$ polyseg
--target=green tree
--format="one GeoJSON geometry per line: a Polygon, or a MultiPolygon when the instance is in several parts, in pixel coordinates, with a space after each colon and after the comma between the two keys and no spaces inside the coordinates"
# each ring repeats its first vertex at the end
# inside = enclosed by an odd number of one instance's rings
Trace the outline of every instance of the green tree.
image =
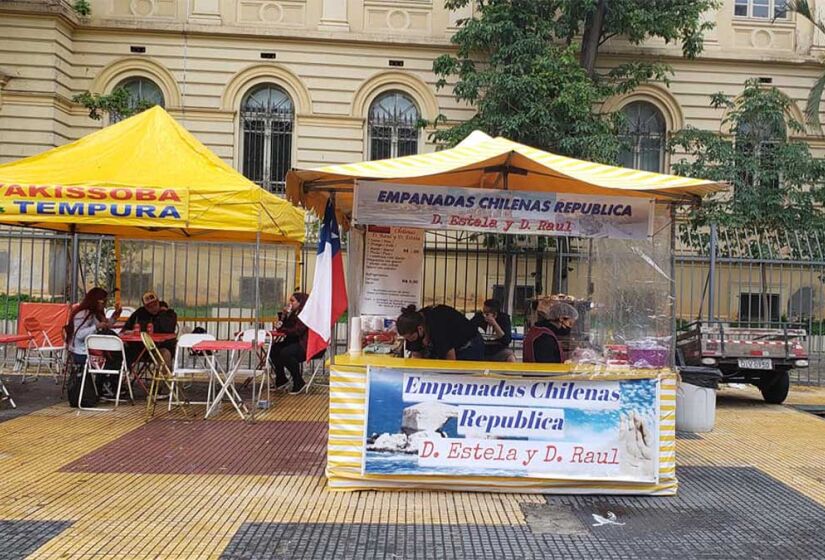
{"type": "Polygon", "coordinates": [[[446,7],[455,9],[474,3],[478,16],[465,22],[451,40],[457,49],[456,55],[442,55],[433,62],[439,88],[455,79],[453,90],[456,100],[473,105],[477,112],[470,120],[436,131],[435,140],[453,145],[477,128],[494,135],[503,135],[517,141],[565,155],[604,162],[615,162],[620,146],[618,133],[621,118],[593,109],[610,96],[627,92],[650,80],[666,81],[670,68],[657,60],[625,62],[603,73],[598,70],[600,48],[611,38],[621,36],[634,45],[651,38],[661,38],[669,42],[680,41],[684,56],[693,57],[702,50],[702,35],[711,25],[701,20],[701,14],[715,5],[715,0],[671,0],[664,2],[629,0],[447,0],[446,7]]]}
{"type": "MultiPolygon", "coordinates": [[[[621,146],[620,129],[622,122],[621,114],[609,114],[596,109],[609,97],[631,91],[641,84],[650,80],[666,81],[671,68],[657,60],[623,62],[608,71],[599,71],[599,51],[610,38],[621,36],[635,46],[651,38],[661,38],[668,42],[680,42],[684,56],[693,57],[701,52],[703,34],[712,24],[702,21],[701,14],[717,4],[714,0],[446,0],[446,8],[457,9],[473,4],[477,16],[464,22],[451,40],[456,48],[455,54],[445,54],[436,59],[433,66],[441,89],[454,81],[453,94],[458,101],[472,106],[477,112],[469,120],[435,131],[434,140],[453,146],[477,129],[562,155],[615,164],[621,146]]],[[[565,239],[558,239],[555,268],[562,273],[553,275],[552,292],[566,291],[567,264],[561,254],[569,250],[565,239]]],[[[512,293],[512,240],[507,237],[499,242],[507,255],[505,267],[508,293],[512,293]]],[[[536,293],[543,292],[541,273],[545,246],[535,249],[536,293]]]]}
{"type": "MultiPolygon", "coordinates": [[[[706,197],[701,206],[692,207],[687,211],[688,227],[683,229],[682,242],[706,251],[709,243],[709,224],[716,223],[734,233],[731,247],[726,247],[726,237],[720,238],[719,248],[726,253],[746,246],[751,254],[775,254],[778,248],[770,245],[778,240],[823,229],[825,225],[824,202],[825,161],[813,157],[806,142],[791,139],[793,133],[803,132],[803,125],[790,116],[791,100],[775,88],[762,88],[755,79],[747,82],[741,96],[735,100],[721,93],[712,96],[711,106],[728,110],[722,125],[729,133],[701,130],[689,127],[677,133],[671,141],[670,150],[683,158],[672,166],[677,174],[703,178],[729,183],[731,190],[706,197]]],[[[767,262],[761,261],[760,266],[762,319],[769,321],[770,302],[768,293],[767,262]]],[[[801,244],[792,244],[784,249],[793,252],[801,250],[801,244]]],[[[790,254],[793,258],[804,259],[804,254],[790,254]]]]}
{"type": "Polygon", "coordinates": [[[74,11],[81,16],[87,16],[91,15],[91,6],[88,0],[75,0],[73,7],[74,11]]]}
{"type": "Polygon", "coordinates": [[[124,88],[120,87],[114,90],[109,94],[99,94],[86,91],[76,95],[72,98],[74,102],[79,103],[85,107],[89,112],[90,119],[101,120],[104,113],[108,114],[119,119],[124,119],[141,112],[153,106],[153,104],[143,99],[135,99],[129,91],[124,88]]]}
{"type": "Polygon", "coordinates": [[[729,183],[730,192],[716,194],[706,198],[701,206],[691,207],[689,217],[693,228],[700,229],[712,222],[725,226],[754,233],[753,243],[764,235],[778,232],[816,230],[825,226],[825,216],[822,205],[825,201],[825,163],[812,155],[806,142],[792,139],[793,133],[803,132],[803,125],[790,116],[791,100],[776,88],[763,88],[755,79],[745,83],[744,92],[736,100],[720,93],[711,97],[711,106],[728,110],[721,126],[730,133],[715,132],[688,127],[676,134],[671,140],[670,151],[681,158],[673,167],[674,173],[729,183]]]}

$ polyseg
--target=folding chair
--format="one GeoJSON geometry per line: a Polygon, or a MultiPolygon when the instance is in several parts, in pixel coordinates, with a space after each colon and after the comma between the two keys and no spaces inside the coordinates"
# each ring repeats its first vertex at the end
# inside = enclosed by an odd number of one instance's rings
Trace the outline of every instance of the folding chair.
{"type": "Polygon", "coordinates": [[[126,361],[123,341],[118,336],[104,335],[89,335],[86,340],[86,344],[88,355],[84,368],[81,380],[80,392],[81,396],[78,401],[78,408],[84,410],[105,411],[111,409],[90,408],[82,406],[82,397],[87,377],[90,377],[96,391],[95,375],[118,375],[118,381],[114,401],[115,409],[119,405],[120,395],[124,380],[128,389],[130,401],[134,404],[134,398],[129,380],[128,366],[126,361]],[[121,357],[121,364],[119,369],[106,369],[105,352],[119,353],[121,357]]]}
{"type": "Polygon", "coordinates": [[[169,369],[162,355],[149,334],[145,332],[141,332],[141,338],[153,365],[151,369],[152,379],[147,398],[147,408],[145,421],[149,421],[153,417],[161,384],[163,384],[170,392],[170,401],[181,407],[185,416],[189,416],[190,409],[189,404],[179,384],[174,384],[174,377],[172,373],[169,369]]]}
{"type": "MultiPolygon", "coordinates": [[[[212,383],[210,367],[205,362],[205,357],[193,354],[191,349],[196,344],[203,341],[212,341],[216,340],[214,336],[209,334],[190,334],[183,334],[178,340],[173,361],[172,380],[172,390],[180,382],[179,379],[187,377],[193,380],[195,375],[205,375],[210,377],[209,399],[211,397],[212,383]],[[191,367],[187,367],[186,362],[188,356],[192,359],[191,367]],[[202,363],[198,365],[199,358],[202,363]]],[[[173,401],[172,398],[173,393],[170,390],[168,410],[171,410],[173,401]]],[[[189,404],[208,404],[208,402],[194,402],[190,401],[189,404]]]]}
{"type": "MultiPolygon", "coordinates": [[[[304,391],[308,394],[318,374],[322,374],[326,372],[325,362],[326,364],[326,349],[307,360],[302,366],[306,365],[313,369],[310,377],[302,391],[304,391]]],[[[328,387],[328,383],[320,385],[328,387]]]]}
{"type": "Polygon", "coordinates": [[[36,317],[27,317],[23,325],[28,335],[32,337],[24,354],[22,368],[23,373],[21,383],[26,383],[26,369],[33,364],[38,365],[33,379],[38,379],[43,364],[54,377],[56,383],[60,382],[60,372],[65,346],[53,343],[46,331],[36,317]]]}
{"type": "MultiPolygon", "coordinates": [[[[264,343],[262,351],[262,355],[259,354],[258,364],[253,368],[239,368],[234,378],[246,378],[244,382],[244,387],[248,384],[252,378],[261,378],[257,396],[253,395],[256,403],[260,400],[265,384],[267,395],[270,391],[270,383],[271,369],[269,361],[269,354],[272,343],[272,336],[270,332],[264,329],[257,330],[257,340],[264,343]]],[[[240,341],[249,342],[253,342],[256,337],[256,329],[246,329],[236,335],[235,339],[240,341]]]]}

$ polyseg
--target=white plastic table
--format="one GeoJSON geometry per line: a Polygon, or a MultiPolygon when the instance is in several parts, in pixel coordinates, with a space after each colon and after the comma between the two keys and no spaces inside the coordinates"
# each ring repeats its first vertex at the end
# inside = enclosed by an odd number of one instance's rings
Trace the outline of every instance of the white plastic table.
{"type": "Polygon", "coordinates": [[[257,345],[250,341],[203,341],[193,345],[192,350],[200,352],[209,352],[208,361],[212,381],[217,382],[220,388],[214,398],[208,397],[208,402],[205,419],[215,412],[224,397],[228,398],[242,419],[246,419],[249,412],[242,399],[234,386],[234,378],[239,369],[245,352],[253,352],[265,344],[261,341],[257,345]],[[227,369],[223,371],[216,357],[217,352],[229,352],[229,361],[227,369]]]}

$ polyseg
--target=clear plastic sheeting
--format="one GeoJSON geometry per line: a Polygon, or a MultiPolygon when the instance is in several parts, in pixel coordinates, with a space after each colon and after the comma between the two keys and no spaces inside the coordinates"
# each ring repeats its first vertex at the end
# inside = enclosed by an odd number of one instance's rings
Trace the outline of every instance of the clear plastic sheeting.
{"type": "Polygon", "coordinates": [[[579,318],[586,323],[573,331],[581,333],[571,343],[570,361],[574,363],[639,368],[660,368],[672,365],[671,336],[673,303],[672,292],[670,211],[667,205],[657,205],[653,236],[647,240],[634,241],[603,239],[595,239],[590,242],[588,258],[578,262],[570,274],[568,286],[569,296],[589,303],[588,316],[579,318]]]}

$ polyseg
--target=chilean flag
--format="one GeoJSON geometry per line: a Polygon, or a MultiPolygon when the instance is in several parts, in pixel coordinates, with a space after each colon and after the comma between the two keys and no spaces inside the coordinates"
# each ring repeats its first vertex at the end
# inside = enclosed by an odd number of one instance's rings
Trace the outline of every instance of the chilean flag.
{"type": "Polygon", "coordinates": [[[339,230],[331,199],[327,204],[320,234],[312,292],[298,318],[308,327],[307,359],[311,358],[326,348],[332,335],[332,327],[348,306],[339,230]]]}

